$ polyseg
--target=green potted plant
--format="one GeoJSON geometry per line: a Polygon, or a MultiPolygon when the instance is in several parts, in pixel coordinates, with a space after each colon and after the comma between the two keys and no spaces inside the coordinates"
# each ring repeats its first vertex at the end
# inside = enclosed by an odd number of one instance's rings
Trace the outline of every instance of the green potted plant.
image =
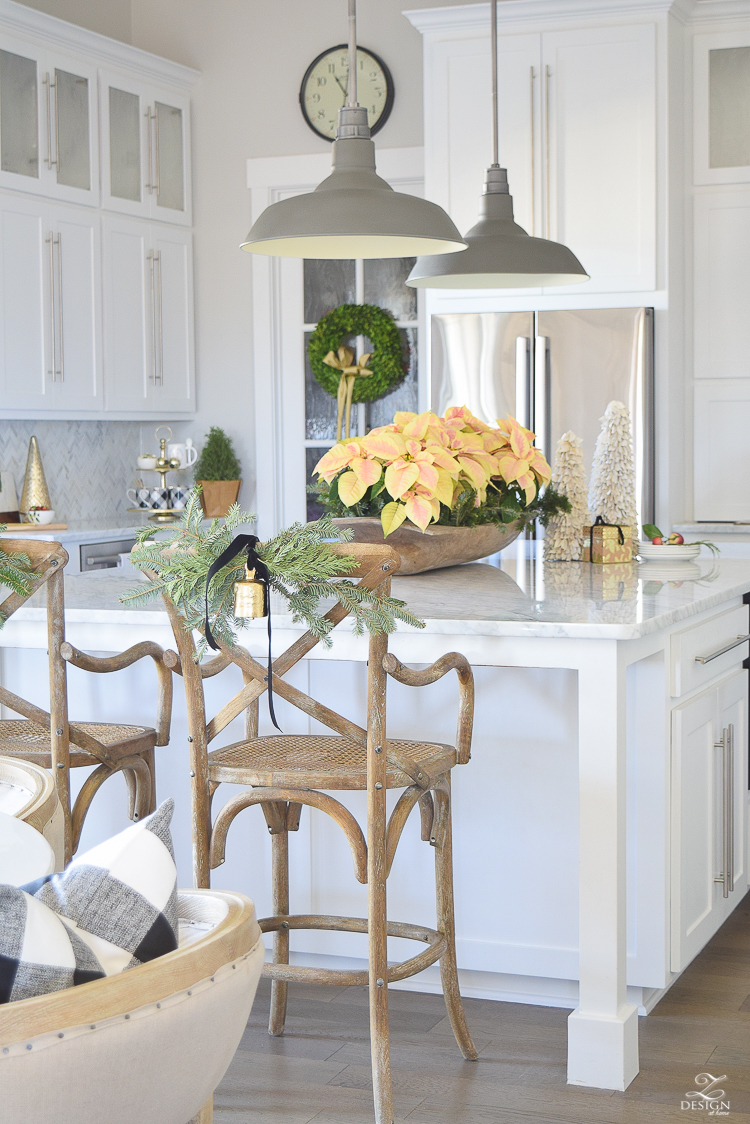
{"type": "Polygon", "coordinates": [[[237,500],[241,483],[241,468],[231,440],[220,427],[211,427],[201,454],[194,467],[195,481],[201,488],[201,502],[205,516],[209,518],[224,517],[230,508],[237,500]]]}

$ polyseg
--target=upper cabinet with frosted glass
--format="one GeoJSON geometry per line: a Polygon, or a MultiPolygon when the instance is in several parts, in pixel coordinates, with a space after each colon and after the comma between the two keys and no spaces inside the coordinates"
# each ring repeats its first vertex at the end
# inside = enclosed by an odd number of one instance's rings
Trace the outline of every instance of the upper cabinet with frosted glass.
{"type": "Polygon", "coordinates": [[[741,30],[696,35],[694,41],[694,181],[696,185],[750,183],[750,27],[741,30]]]}
{"type": "Polygon", "coordinates": [[[187,225],[191,224],[190,181],[190,134],[189,99],[177,93],[135,80],[124,74],[102,70],[100,74],[100,109],[102,125],[102,207],[136,216],[187,225]]]}
{"type": "Polygon", "coordinates": [[[0,186],[72,202],[96,206],[99,201],[98,127],[97,104],[97,62],[0,33],[0,186]]]}

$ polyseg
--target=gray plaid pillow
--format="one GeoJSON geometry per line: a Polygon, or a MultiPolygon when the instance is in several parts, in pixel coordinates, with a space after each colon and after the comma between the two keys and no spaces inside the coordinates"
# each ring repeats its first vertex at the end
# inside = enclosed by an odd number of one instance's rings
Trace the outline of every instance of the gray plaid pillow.
{"type": "Polygon", "coordinates": [[[69,933],[87,947],[107,976],[151,960],[177,948],[177,902],[176,871],[170,831],[174,802],[169,798],[150,816],[73,860],[64,872],[48,876],[23,888],[60,917],[69,933]]]}
{"type": "Polygon", "coordinates": [[[46,906],[23,890],[9,885],[0,885],[0,1004],[61,990],[102,977],[106,974],[93,951],[46,906]]]}

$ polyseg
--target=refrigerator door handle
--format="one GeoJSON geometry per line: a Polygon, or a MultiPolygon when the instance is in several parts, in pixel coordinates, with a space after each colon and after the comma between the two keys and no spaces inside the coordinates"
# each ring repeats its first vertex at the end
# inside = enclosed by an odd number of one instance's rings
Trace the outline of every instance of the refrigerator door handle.
{"type": "Polygon", "coordinates": [[[549,357],[549,336],[536,335],[535,342],[533,392],[533,409],[532,420],[533,424],[526,428],[532,428],[536,435],[536,446],[550,460],[550,451],[548,447],[550,432],[550,380],[549,357]]]}
{"type": "Polygon", "coordinates": [[[520,335],[516,339],[515,371],[515,415],[520,424],[526,428],[530,428],[532,413],[531,390],[531,339],[520,335]]]}

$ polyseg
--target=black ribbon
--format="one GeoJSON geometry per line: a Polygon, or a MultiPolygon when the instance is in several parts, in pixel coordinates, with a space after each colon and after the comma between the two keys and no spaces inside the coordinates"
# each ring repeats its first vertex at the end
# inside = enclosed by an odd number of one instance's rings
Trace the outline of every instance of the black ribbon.
{"type": "Polygon", "coordinates": [[[602,516],[597,516],[595,522],[590,528],[590,561],[593,561],[593,531],[596,526],[609,526],[616,527],[618,532],[618,540],[620,545],[624,545],[624,534],[620,525],[607,523],[602,516]]]}
{"type": "Polygon", "coordinates": [[[273,703],[273,692],[272,649],[271,645],[272,633],[269,590],[270,586],[270,576],[267,568],[256,552],[255,547],[260,540],[255,536],[242,534],[235,537],[230,545],[211,565],[207,574],[205,592],[205,638],[211,650],[218,651],[219,647],[215,641],[209,625],[208,596],[209,585],[212,578],[241,552],[246,549],[247,555],[246,564],[248,569],[254,569],[256,576],[263,585],[264,591],[264,614],[267,618],[268,626],[268,652],[266,680],[267,684],[269,713],[273,724],[278,731],[282,732],[275,715],[273,703]]]}

